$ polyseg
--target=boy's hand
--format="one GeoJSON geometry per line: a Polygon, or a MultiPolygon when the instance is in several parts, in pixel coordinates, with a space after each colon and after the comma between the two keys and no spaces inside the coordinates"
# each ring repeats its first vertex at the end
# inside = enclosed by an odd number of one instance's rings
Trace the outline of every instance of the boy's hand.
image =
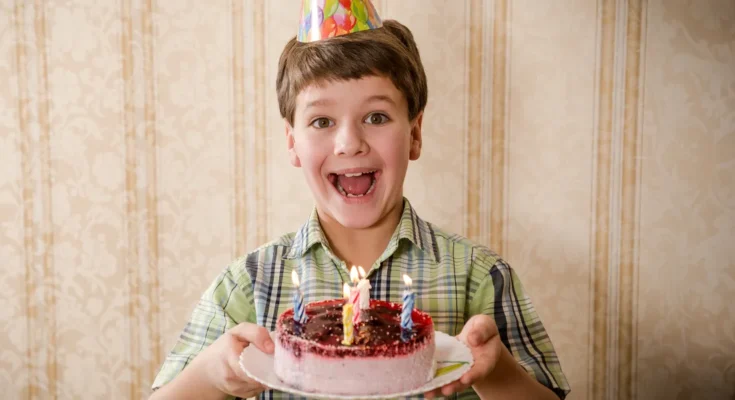
{"type": "Polygon", "coordinates": [[[501,354],[502,346],[497,326],[493,319],[486,315],[475,315],[467,321],[461,332],[457,337],[470,348],[474,361],[472,368],[460,377],[460,379],[430,392],[425,393],[425,396],[430,399],[436,396],[446,396],[463,391],[489,375],[493,370],[501,354]]]}
{"type": "Polygon", "coordinates": [[[239,364],[239,358],[244,348],[251,344],[265,353],[271,354],[274,350],[274,344],[266,328],[250,323],[242,323],[227,331],[199,355],[192,364],[197,363],[200,372],[205,374],[207,382],[214,388],[229,395],[245,398],[256,396],[267,388],[257,382],[250,379],[241,368],[239,364]]]}

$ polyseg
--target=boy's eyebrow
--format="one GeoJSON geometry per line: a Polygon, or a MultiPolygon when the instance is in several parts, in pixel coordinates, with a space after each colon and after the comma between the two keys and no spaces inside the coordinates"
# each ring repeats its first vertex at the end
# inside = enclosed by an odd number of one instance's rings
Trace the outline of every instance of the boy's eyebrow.
{"type": "MultiPolygon", "coordinates": [[[[304,110],[307,110],[312,107],[321,106],[325,106],[329,105],[334,104],[334,101],[327,99],[317,99],[306,103],[304,110]]],[[[366,99],[365,103],[368,103],[378,101],[385,101],[390,103],[396,107],[396,103],[390,96],[384,95],[374,95],[366,99]]]]}
{"type": "Polygon", "coordinates": [[[386,95],[373,95],[366,100],[366,102],[383,101],[389,102],[390,103],[395,106],[396,106],[396,102],[390,97],[386,95]]]}
{"type": "Polygon", "coordinates": [[[306,104],[304,110],[307,110],[312,107],[329,105],[334,103],[334,102],[328,99],[318,99],[309,102],[306,104]]]}

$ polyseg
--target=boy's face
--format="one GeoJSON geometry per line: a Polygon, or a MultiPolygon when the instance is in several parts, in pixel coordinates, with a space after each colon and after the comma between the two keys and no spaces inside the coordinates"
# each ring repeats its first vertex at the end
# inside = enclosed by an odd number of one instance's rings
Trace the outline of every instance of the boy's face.
{"type": "Polygon", "coordinates": [[[291,162],[295,167],[301,167],[315,199],[320,217],[332,219],[347,228],[360,229],[376,225],[402,202],[404,180],[409,160],[418,160],[421,148],[421,114],[412,121],[408,121],[408,109],[406,99],[389,78],[370,76],[356,80],[327,82],[320,85],[311,85],[300,92],[296,100],[293,126],[286,124],[287,143],[291,162]]]}

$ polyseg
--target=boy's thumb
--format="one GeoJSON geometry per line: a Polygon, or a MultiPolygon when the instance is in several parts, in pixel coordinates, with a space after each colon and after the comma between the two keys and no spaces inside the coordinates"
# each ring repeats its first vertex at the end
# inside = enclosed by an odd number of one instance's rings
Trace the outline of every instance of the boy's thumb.
{"type": "Polygon", "coordinates": [[[467,341],[469,345],[474,347],[483,345],[485,343],[493,336],[492,322],[490,318],[484,315],[476,315],[471,318],[466,325],[467,331],[467,341]]]}
{"type": "Polygon", "coordinates": [[[253,345],[263,352],[269,354],[274,352],[274,344],[268,331],[264,327],[250,323],[242,323],[230,329],[230,333],[239,340],[253,345]]]}

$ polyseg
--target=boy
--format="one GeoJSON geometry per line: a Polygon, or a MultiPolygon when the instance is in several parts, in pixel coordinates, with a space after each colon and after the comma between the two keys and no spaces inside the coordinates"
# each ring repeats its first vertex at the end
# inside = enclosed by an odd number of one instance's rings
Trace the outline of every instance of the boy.
{"type": "Polygon", "coordinates": [[[456,235],[448,234],[418,217],[403,193],[403,184],[409,161],[419,159],[422,142],[422,117],[427,98],[426,78],[414,39],[406,27],[394,21],[381,22],[368,0],[341,0],[326,10],[323,2],[314,1],[304,6],[299,40],[291,39],[280,58],[277,85],[280,112],[286,123],[286,138],[291,164],[302,169],[317,206],[301,229],[263,246],[227,267],[202,297],[184,331],[156,377],[153,398],[222,399],[228,397],[292,398],[288,394],[272,391],[248,379],[237,363],[243,347],[253,345],[270,354],[274,348],[268,332],[274,330],[277,316],[291,306],[291,270],[297,270],[306,302],[341,297],[342,282],[349,282],[348,265],[367,266],[372,298],[400,302],[402,273],[415,277],[416,306],[432,315],[436,329],[456,336],[470,347],[476,364],[460,379],[425,396],[456,395],[460,398],[509,399],[562,399],[570,392],[552,345],[514,271],[493,252],[456,235]]]}

